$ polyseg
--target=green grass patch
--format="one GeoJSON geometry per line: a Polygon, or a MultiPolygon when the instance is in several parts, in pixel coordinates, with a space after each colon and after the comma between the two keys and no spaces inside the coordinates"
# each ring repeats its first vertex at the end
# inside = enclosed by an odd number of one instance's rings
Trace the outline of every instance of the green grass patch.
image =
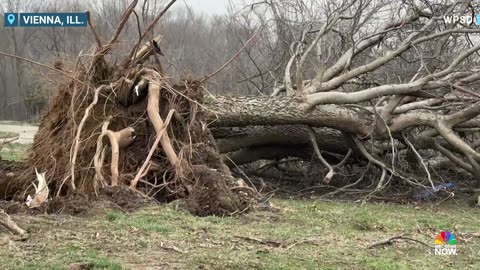
{"type": "MultiPolygon", "coordinates": [[[[11,160],[16,161],[21,160],[26,158],[26,151],[30,148],[30,144],[9,143],[3,145],[2,149],[0,149],[0,157],[5,160],[11,160]]],[[[1,139],[0,142],[1,144],[1,139]]]]}
{"type": "Polygon", "coordinates": [[[107,255],[103,255],[98,252],[99,251],[86,249],[79,244],[66,243],[66,245],[57,249],[52,253],[50,253],[43,251],[43,254],[35,255],[29,258],[10,258],[6,257],[2,259],[0,254],[0,260],[6,264],[2,264],[2,269],[19,269],[30,270],[44,269],[48,270],[53,269],[63,270],[74,269],[103,269],[120,270],[125,268],[123,265],[107,255]]]}
{"type": "Polygon", "coordinates": [[[32,237],[25,242],[15,242],[16,248],[23,251],[18,253],[7,244],[0,243],[0,260],[4,269],[68,269],[75,264],[89,265],[93,269],[153,269],[162,267],[184,269],[480,269],[480,238],[458,239],[457,256],[435,256],[432,249],[414,242],[400,241],[392,245],[366,249],[369,244],[400,234],[404,234],[433,246],[435,235],[442,230],[450,230],[454,232],[477,232],[479,209],[447,201],[441,204],[423,204],[416,208],[412,205],[366,204],[275,199],[273,203],[279,208],[278,212],[252,212],[239,217],[196,217],[167,205],[150,207],[131,213],[110,210],[90,217],[14,216],[22,226],[32,232],[32,237]]]}
{"type": "Polygon", "coordinates": [[[0,140],[6,138],[10,138],[19,136],[19,134],[18,133],[8,132],[4,132],[0,131],[0,140]]]}
{"type": "Polygon", "coordinates": [[[132,228],[142,230],[147,232],[150,231],[159,233],[164,234],[170,234],[175,232],[176,228],[162,222],[159,222],[158,218],[154,216],[144,215],[138,215],[133,217],[116,211],[106,211],[106,218],[109,222],[108,226],[110,226],[116,230],[122,231],[126,228],[132,228]]]}

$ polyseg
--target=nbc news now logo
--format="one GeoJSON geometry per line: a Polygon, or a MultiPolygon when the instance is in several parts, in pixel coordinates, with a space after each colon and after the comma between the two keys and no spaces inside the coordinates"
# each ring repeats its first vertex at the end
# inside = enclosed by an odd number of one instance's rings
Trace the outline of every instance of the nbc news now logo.
{"type": "Polygon", "coordinates": [[[455,23],[466,24],[470,25],[470,24],[474,23],[479,26],[480,26],[480,14],[475,15],[477,16],[460,16],[456,15],[444,16],[443,18],[445,23],[455,23]]]}
{"type": "Polygon", "coordinates": [[[443,231],[438,234],[437,235],[435,241],[435,255],[456,255],[456,251],[457,251],[456,247],[457,241],[455,235],[449,231],[443,231]]]}

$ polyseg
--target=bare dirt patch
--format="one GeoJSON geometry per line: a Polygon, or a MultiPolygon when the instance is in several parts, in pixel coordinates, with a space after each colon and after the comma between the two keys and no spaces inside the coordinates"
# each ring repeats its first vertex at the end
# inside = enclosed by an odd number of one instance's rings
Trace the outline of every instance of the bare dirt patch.
{"type": "Polygon", "coordinates": [[[26,203],[19,201],[0,201],[0,208],[4,209],[9,214],[30,214],[34,215],[45,214],[57,214],[80,215],[85,216],[105,213],[105,211],[116,210],[125,212],[139,209],[148,205],[154,205],[155,201],[125,187],[117,186],[119,187],[106,187],[99,190],[98,197],[94,196],[89,196],[79,193],[74,193],[67,196],[55,197],[40,207],[32,209],[27,207],[26,203]]]}

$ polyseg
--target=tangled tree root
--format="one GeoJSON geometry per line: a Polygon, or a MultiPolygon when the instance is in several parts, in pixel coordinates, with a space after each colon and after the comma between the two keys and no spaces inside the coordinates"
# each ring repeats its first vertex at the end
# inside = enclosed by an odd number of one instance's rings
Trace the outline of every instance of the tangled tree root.
{"type": "Polygon", "coordinates": [[[110,65],[103,56],[112,48],[112,43],[97,49],[90,63],[80,63],[70,82],[59,89],[43,116],[26,164],[16,172],[17,177],[4,185],[0,185],[0,193],[6,197],[14,195],[23,200],[31,192],[35,166],[40,172],[44,172],[52,195],[68,198],[70,194],[84,194],[90,198],[109,183],[113,186],[127,187],[136,192],[161,201],[169,201],[180,198],[187,199],[191,212],[200,215],[226,215],[239,212],[248,208],[247,199],[229,190],[235,182],[230,172],[222,162],[209,129],[205,127],[200,102],[202,93],[199,83],[194,81],[185,81],[180,84],[172,83],[154,66],[144,64],[148,57],[156,52],[151,44],[161,41],[159,36],[141,48],[135,47],[130,55],[135,55],[124,60],[121,65],[110,65]]]}
{"type": "MultiPolygon", "coordinates": [[[[157,128],[148,121],[147,117],[152,119],[152,113],[146,115],[144,110],[133,111],[121,105],[106,92],[99,97],[98,104],[93,106],[88,117],[83,118],[84,108],[74,107],[82,102],[65,102],[69,99],[85,99],[84,104],[93,104],[88,101],[95,93],[83,97],[75,95],[75,88],[69,87],[61,89],[43,118],[25,167],[19,172],[18,182],[1,192],[15,193],[22,198],[30,192],[34,166],[46,172],[46,177],[53,194],[67,197],[73,193],[90,195],[110,182],[112,186],[127,186],[159,201],[169,201],[180,198],[187,198],[189,211],[198,215],[227,215],[241,211],[249,205],[228,188],[234,185],[234,180],[226,166],[222,162],[208,129],[202,128],[202,115],[195,100],[202,96],[195,84],[186,82],[183,86],[171,86],[161,81],[164,86],[161,97],[158,102],[158,118],[165,117],[166,122],[157,128]],[[70,151],[77,135],[75,123],[78,119],[86,119],[80,134],[76,162],[73,172],[70,151]],[[162,147],[157,149],[158,141],[162,147]],[[70,183],[74,174],[74,182],[70,183]],[[111,130],[121,130],[116,133],[111,130]],[[166,111],[171,113],[165,116],[166,111]],[[166,153],[165,148],[171,153],[166,153]]],[[[144,105],[146,101],[138,103],[144,105]]]]}
{"type": "Polygon", "coordinates": [[[220,216],[230,215],[239,211],[239,209],[244,209],[249,206],[237,198],[233,192],[228,187],[225,181],[222,180],[226,177],[222,173],[217,170],[208,167],[204,165],[195,165],[193,168],[192,174],[195,179],[196,180],[186,204],[188,210],[192,213],[199,216],[204,216],[213,214],[220,216]]]}

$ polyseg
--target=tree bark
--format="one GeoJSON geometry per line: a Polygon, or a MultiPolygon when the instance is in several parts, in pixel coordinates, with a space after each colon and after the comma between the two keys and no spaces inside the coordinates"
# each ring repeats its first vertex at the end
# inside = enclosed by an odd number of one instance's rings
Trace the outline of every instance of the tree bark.
{"type": "Polygon", "coordinates": [[[215,95],[217,96],[204,96],[203,103],[207,109],[207,117],[210,122],[210,126],[217,127],[232,127],[256,125],[264,125],[268,126],[277,125],[296,125],[300,124],[307,125],[314,127],[327,127],[349,133],[353,133],[362,136],[367,136],[371,131],[371,125],[373,121],[372,113],[357,107],[350,106],[330,105],[320,105],[309,111],[306,105],[301,99],[294,97],[276,97],[254,96],[231,97],[215,95]]]}
{"type": "MultiPolygon", "coordinates": [[[[216,140],[217,147],[220,153],[225,153],[242,149],[249,147],[256,147],[266,145],[275,145],[278,147],[285,147],[295,145],[311,144],[307,131],[307,127],[303,125],[280,125],[278,126],[256,126],[238,127],[216,128],[212,128],[212,132],[216,140]]],[[[349,148],[344,139],[343,135],[337,130],[326,128],[314,128],[317,138],[317,142],[320,149],[332,152],[346,154],[349,148]]]]}

